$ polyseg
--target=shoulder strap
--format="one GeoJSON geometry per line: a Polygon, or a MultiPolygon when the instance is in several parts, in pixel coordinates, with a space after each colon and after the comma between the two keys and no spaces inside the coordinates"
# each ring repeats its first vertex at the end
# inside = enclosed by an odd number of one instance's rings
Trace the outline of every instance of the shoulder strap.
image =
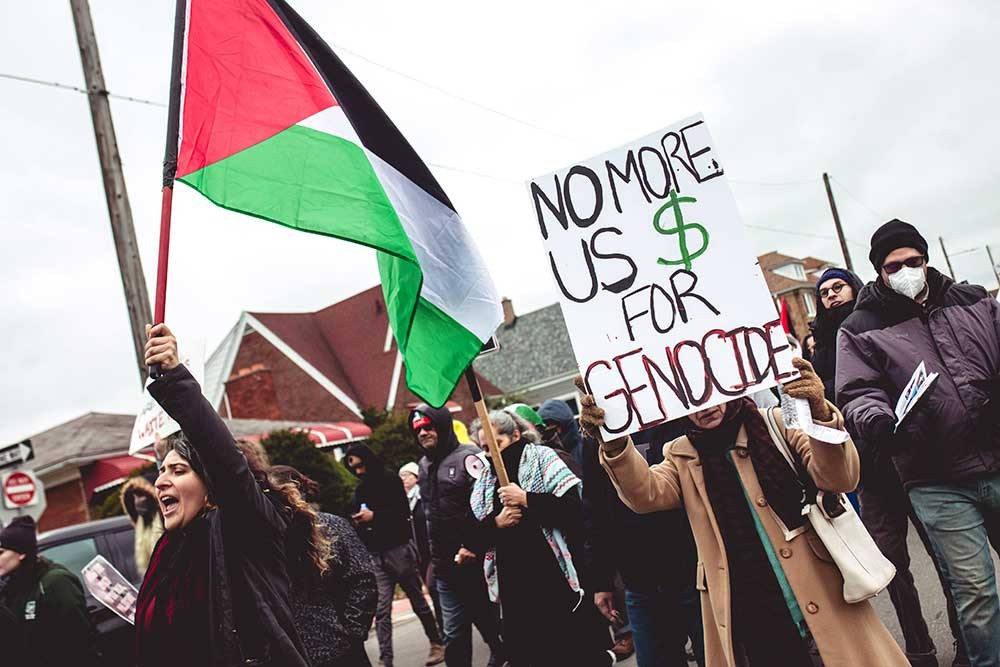
{"type": "Polygon", "coordinates": [[[767,408],[765,411],[765,419],[769,433],[776,447],[785,459],[789,466],[798,473],[797,467],[788,448],[787,442],[781,433],[780,428],[777,424],[774,415],[774,408],[767,408]]]}

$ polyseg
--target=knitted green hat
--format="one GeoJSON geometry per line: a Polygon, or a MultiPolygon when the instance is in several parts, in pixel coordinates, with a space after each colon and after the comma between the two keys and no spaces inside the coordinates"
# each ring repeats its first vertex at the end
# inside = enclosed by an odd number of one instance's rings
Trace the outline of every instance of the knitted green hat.
{"type": "Polygon", "coordinates": [[[534,409],[523,403],[517,403],[506,406],[504,409],[520,417],[537,428],[544,426],[544,421],[534,409]]]}

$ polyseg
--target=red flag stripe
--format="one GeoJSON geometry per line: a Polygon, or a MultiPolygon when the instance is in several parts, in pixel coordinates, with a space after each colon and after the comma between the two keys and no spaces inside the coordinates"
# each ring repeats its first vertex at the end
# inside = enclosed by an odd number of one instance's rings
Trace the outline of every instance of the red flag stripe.
{"type": "Polygon", "coordinates": [[[180,148],[178,156],[177,178],[187,175],[256,144],[337,103],[332,94],[299,44],[266,0],[191,0],[189,6],[180,148]]]}

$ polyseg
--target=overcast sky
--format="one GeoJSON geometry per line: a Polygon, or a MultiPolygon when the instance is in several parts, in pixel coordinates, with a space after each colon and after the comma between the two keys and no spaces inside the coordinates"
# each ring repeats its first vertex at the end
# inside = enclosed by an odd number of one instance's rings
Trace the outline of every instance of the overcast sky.
{"type": "MultiPolygon", "coordinates": [[[[602,3],[511,1],[484,11],[482,3],[293,0],[292,5],[333,45],[434,171],[486,255],[499,290],[522,313],[556,301],[524,181],[591,156],[701,111],[706,116],[758,254],[769,250],[841,260],[820,175],[829,171],[855,266],[871,279],[866,243],[879,223],[896,216],[915,224],[931,242],[931,263],[945,269],[936,238],[944,236],[957,277],[993,287],[996,283],[982,247],[990,242],[1000,260],[1000,217],[996,65],[1000,60],[1000,5],[992,1],[941,3],[756,3],[661,2],[602,3]],[[477,104],[468,104],[399,74],[403,73],[477,104]]],[[[0,176],[0,346],[0,445],[91,411],[136,412],[140,389],[86,97],[78,93],[0,79],[0,118],[6,129],[0,176]]],[[[372,251],[219,210],[192,190],[180,185],[175,197],[167,321],[183,336],[205,338],[210,352],[244,311],[313,311],[369,287],[379,280],[372,251]]],[[[107,86],[113,93],[166,102],[173,0],[90,0],[107,86]]],[[[68,1],[40,0],[28,3],[1,3],[0,72],[84,86],[68,1]]],[[[148,287],[154,287],[166,108],[114,99],[111,104],[148,287]]]]}

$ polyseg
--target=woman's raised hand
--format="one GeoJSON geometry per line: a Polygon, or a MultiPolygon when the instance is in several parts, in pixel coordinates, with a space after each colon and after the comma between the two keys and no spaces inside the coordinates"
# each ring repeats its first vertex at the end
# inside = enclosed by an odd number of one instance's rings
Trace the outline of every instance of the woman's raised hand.
{"type": "Polygon", "coordinates": [[[145,328],[147,337],[147,341],[145,345],[145,357],[144,361],[147,367],[159,364],[163,371],[168,371],[174,369],[181,363],[178,353],[177,341],[171,331],[163,322],[154,326],[147,324],[145,328]]]}

